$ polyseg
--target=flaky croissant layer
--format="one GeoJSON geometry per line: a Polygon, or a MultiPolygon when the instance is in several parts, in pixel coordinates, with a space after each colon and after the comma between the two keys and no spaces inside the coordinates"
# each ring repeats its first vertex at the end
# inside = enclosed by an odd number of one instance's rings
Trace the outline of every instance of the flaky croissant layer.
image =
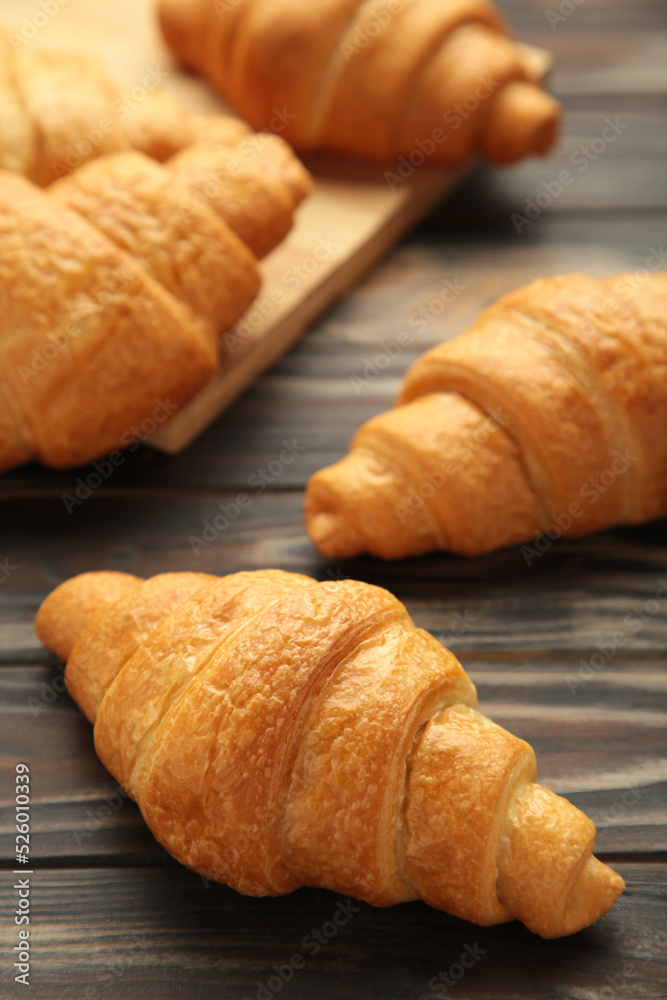
{"type": "Polygon", "coordinates": [[[640,271],[603,280],[580,274],[544,278],[499,299],[463,334],[428,351],[408,370],[396,408],[369,420],[354,436],[347,457],[313,475],[306,490],[305,513],[309,535],[324,555],[340,558],[367,551],[389,560],[441,549],[472,556],[537,538],[573,537],[619,524],[641,523],[667,514],[667,274],[640,271]]]}
{"type": "Polygon", "coordinates": [[[517,918],[544,938],[570,934],[603,916],[624,887],[623,879],[592,856],[596,828],[578,809],[534,781],[536,768],[533,749],[477,712],[476,690],[455,657],[427,633],[415,627],[402,604],[384,589],[353,581],[319,584],[305,576],[262,570],[219,578],[195,573],[162,574],[145,581],[122,573],[87,573],[63,583],[43,602],[35,624],[42,642],[66,661],[67,688],[95,727],[95,746],[104,764],[135,799],[155,837],[184,864],[243,893],[275,896],[305,885],[326,887],[382,906],[418,898],[458,916],[486,925],[517,918]]]}

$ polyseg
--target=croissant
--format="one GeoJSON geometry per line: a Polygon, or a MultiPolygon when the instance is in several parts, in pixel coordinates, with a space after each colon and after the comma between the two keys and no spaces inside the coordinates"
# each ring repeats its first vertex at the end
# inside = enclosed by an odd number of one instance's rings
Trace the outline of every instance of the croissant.
{"type": "Polygon", "coordinates": [[[291,153],[272,156],[269,146],[259,144],[254,158],[214,141],[226,124],[218,122],[202,131],[210,137],[185,149],[162,165],[139,151],[119,152],[95,159],[43,190],[15,172],[0,172],[0,471],[34,458],[54,467],[75,466],[134,443],[142,433],[138,428],[158,410],[163,420],[196,392],[218,368],[218,336],[240,316],[257,294],[260,282],[256,259],[277,245],[292,225],[294,209],[305,191],[298,184],[302,169],[291,153]]]}
{"type": "MultiPolygon", "coordinates": [[[[366,551],[390,560],[442,548],[469,556],[541,538],[573,537],[615,525],[641,523],[667,514],[667,274],[644,270],[603,280],[577,274],[542,279],[500,298],[463,334],[428,351],[408,370],[396,408],[371,419],[356,434],[345,459],[313,475],[306,490],[305,514],[309,535],[324,555],[339,558],[366,551]]],[[[524,554],[529,564],[539,552],[526,545],[524,554]]]]}
{"type": "Polygon", "coordinates": [[[282,135],[299,152],[321,149],[383,161],[420,155],[434,164],[459,165],[478,151],[497,163],[511,163],[528,154],[545,154],[555,142],[560,122],[560,105],[542,90],[532,58],[510,38],[507,25],[494,4],[481,0],[288,0],[159,0],[159,15],[164,37],[179,61],[205,74],[255,128],[265,128],[280,115],[282,135]]]}
{"type": "Polygon", "coordinates": [[[310,178],[281,137],[267,132],[258,138],[243,122],[228,116],[192,115],[160,88],[162,72],[154,67],[130,92],[121,92],[97,57],[82,52],[52,51],[12,44],[11,37],[0,28],[0,168],[20,172],[42,187],[89,161],[109,153],[136,149],[162,162],[195,143],[214,143],[237,155],[227,162],[231,169],[228,184],[238,173],[252,172],[253,180],[272,179],[287,185],[295,203],[300,202],[310,189],[310,178]]]}
{"type": "Polygon", "coordinates": [[[114,572],[86,573],[63,583],[46,598],[37,615],[36,630],[43,643],[66,661],[66,687],[95,727],[95,746],[102,761],[138,804],[153,834],[182,864],[249,895],[279,895],[305,885],[326,887],[382,906],[418,898],[458,916],[486,925],[517,918],[544,938],[570,934],[603,916],[624,887],[623,879],[591,855],[596,827],[577,808],[535,782],[536,763],[532,748],[478,713],[475,688],[454,656],[427,633],[415,627],[402,604],[382,588],[354,581],[318,584],[305,576],[270,570],[215,577],[194,573],[163,574],[147,580],[114,572]]]}

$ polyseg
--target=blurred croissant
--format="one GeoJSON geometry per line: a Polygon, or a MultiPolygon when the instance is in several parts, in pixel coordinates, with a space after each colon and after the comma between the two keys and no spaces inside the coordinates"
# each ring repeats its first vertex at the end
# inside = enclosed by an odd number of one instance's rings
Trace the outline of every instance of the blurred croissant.
{"type": "Polygon", "coordinates": [[[122,92],[96,56],[76,51],[46,50],[29,46],[15,48],[9,35],[0,28],[0,168],[19,172],[43,187],[89,161],[109,153],[136,149],[162,162],[194,143],[210,143],[227,148],[245,168],[249,162],[264,169],[266,177],[287,185],[297,204],[309,190],[309,177],[280,137],[267,132],[259,140],[243,122],[228,116],[192,115],[160,88],[160,70],[151,70],[130,92],[122,92]]]}
{"type": "Polygon", "coordinates": [[[536,766],[532,748],[478,713],[475,689],[455,657],[427,633],[415,627],[402,604],[384,589],[353,581],[317,584],[303,575],[260,570],[220,578],[194,573],[162,574],[146,581],[121,573],[87,573],[65,582],[49,595],[37,613],[36,630],[44,644],[67,662],[66,687],[95,727],[95,745],[102,762],[136,800],[153,834],[181,863],[249,895],[282,895],[302,885],[326,887],[382,906],[418,898],[458,916],[486,925],[517,918],[544,938],[570,934],[602,917],[625,886],[621,877],[591,855],[596,827],[577,808],[534,782],[536,766]]]}
{"type": "MultiPolygon", "coordinates": [[[[229,328],[254,299],[260,284],[257,260],[280,242],[291,226],[295,207],[308,188],[308,176],[286,147],[274,156],[259,136],[254,156],[214,141],[189,146],[162,165],[137,150],[97,157],[43,191],[16,172],[0,171],[0,471],[34,458],[53,467],[75,466],[134,443],[142,433],[136,429],[158,409],[163,420],[194,395],[218,368],[218,335],[229,328]]],[[[226,128],[223,118],[215,129],[226,128]]]]}
{"type": "Polygon", "coordinates": [[[545,154],[554,143],[560,125],[560,105],[540,87],[538,72],[526,50],[511,40],[505,21],[497,8],[486,0],[308,0],[159,0],[159,15],[166,41],[180,62],[205,74],[255,128],[269,127],[280,118],[279,131],[300,152],[321,149],[384,161],[421,154],[434,164],[459,165],[478,151],[497,163],[511,163],[528,154],[545,154]]]}
{"type": "Polygon", "coordinates": [[[643,271],[599,281],[582,273],[542,279],[502,297],[463,334],[428,351],[408,370],[396,408],[369,420],[355,435],[346,458],[314,475],[307,486],[305,512],[309,535],[324,555],[338,558],[368,552],[390,560],[442,548],[469,556],[531,540],[545,533],[548,539],[576,536],[621,524],[634,524],[667,515],[667,274],[643,271]]]}

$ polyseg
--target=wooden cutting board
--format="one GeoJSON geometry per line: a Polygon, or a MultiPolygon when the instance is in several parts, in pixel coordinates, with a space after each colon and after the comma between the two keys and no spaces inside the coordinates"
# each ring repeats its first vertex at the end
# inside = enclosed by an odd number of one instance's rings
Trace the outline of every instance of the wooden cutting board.
{"type": "MultiPolygon", "coordinates": [[[[264,371],[301,336],[310,322],[369,269],[402,235],[458,184],[467,171],[430,168],[418,152],[412,160],[384,167],[326,156],[308,161],[315,180],[313,193],[299,209],[295,226],[283,243],[262,262],[263,286],[260,295],[234,328],[221,338],[219,372],[210,383],[153,434],[148,443],[171,454],[182,450],[264,371]]],[[[158,82],[193,111],[208,113],[218,110],[230,111],[203,80],[178,71],[160,37],[154,13],[155,0],[113,0],[112,4],[91,0],[47,0],[39,6],[32,0],[3,0],[0,17],[3,25],[12,34],[16,44],[33,47],[80,48],[98,53],[107,63],[122,88],[121,100],[131,105],[158,82]]],[[[551,66],[550,53],[530,48],[537,73],[544,76],[551,66]]]]}

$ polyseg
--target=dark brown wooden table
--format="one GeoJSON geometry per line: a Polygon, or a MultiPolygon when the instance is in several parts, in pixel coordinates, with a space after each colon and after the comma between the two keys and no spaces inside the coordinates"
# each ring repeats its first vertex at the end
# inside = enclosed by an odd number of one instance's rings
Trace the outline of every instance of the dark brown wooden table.
{"type": "Polygon", "coordinates": [[[505,171],[482,168],[356,288],[313,325],[306,338],[185,453],[173,458],[140,448],[68,515],[62,497],[94,471],[49,472],[32,465],[0,479],[0,640],[1,850],[5,870],[0,885],[2,944],[0,996],[90,1000],[292,998],[432,998],[439,973],[455,968],[465,947],[477,954],[475,965],[445,993],[451,998],[667,998],[667,603],[658,596],[667,577],[667,521],[556,543],[529,566],[518,548],[469,561],[444,554],[388,565],[366,557],[339,565],[320,559],[306,538],[301,517],[302,491],[309,474],[342,454],[356,426],[391,403],[406,365],[430,344],[459,332],[495,296],[542,274],[580,270],[601,274],[643,268],[656,253],[667,268],[667,206],[665,117],[667,13],[663,0],[505,0],[502,4],[521,38],[554,50],[557,66],[552,82],[567,111],[564,139],[553,156],[505,171]],[[598,854],[624,874],[628,890],[599,924],[568,939],[544,943],[516,923],[483,930],[417,903],[382,910],[355,903],[346,924],[330,934],[339,900],[333,893],[305,889],[276,900],[244,898],[177,866],[150,837],[139,814],[94,756],[91,729],[64,692],[60,665],[35,640],[31,624],[40,600],[62,579],[82,571],[109,567],[147,576],[165,570],[200,570],[218,574],[270,565],[322,577],[352,576],[387,586],[406,602],[416,621],[454,648],[478,686],[482,710],[536,746],[542,781],[569,797],[599,824],[598,854]],[[29,764],[32,778],[31,989],[13,982],[15,927],[13,774],[17,760],[29,764]],[[377,378],[355,381],[409,324],[409,315],[438,296],[447,278],[466,288],[377,378]],[[241,490],[253,501],[216,541],[196,555],[189,539],[241,490]],[[300,454],[262,493],[249,478],[276,458],[287,439],[300,454]],[[519,232],[511,219],[542,191],[552,192],[552,203],[519,232]],[[592,159],[585,151],[610,120],[618,125],[618,136],[592,159]],[[555,182],[563,169],[575,176],[559,195],[555,182]],[[609,645],[618,630],[628,635],[622,647],[609,645]]]}

